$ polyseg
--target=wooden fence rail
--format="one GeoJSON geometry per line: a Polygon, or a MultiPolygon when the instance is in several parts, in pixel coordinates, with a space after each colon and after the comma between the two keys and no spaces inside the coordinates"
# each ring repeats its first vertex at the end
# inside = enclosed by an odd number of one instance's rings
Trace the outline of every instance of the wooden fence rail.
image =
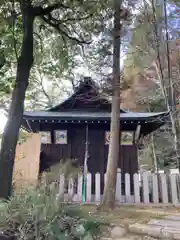
{"type": "MultiPolygon", "coordinates": [[[[140,175],[136,173],[131,177],[127,172],[124,177],[124,183],[122,180],[121,172],[117,173],[116,198],[116,203],[138,204],[142,203],[147,204],[171,204],[176,205],[180,204],[180,191],[179,193],[180,185],[180,174],[174,174],[170,173],[168,174],[162,173],[156,174],[145,172],[140,175]],[[124,188],[124,191],[121,190],[124,188]]],[[[79,175],[75,182],[73,178],[68,179],[67,189],[65,186],[65,182],[67,181],[64,177],[64,175],[60,175],[59,188],[59,192],[58,194],[62,201],[82,202],[82,190],[83,178],[79,175]]],[[[92,186],[93,182],[91,173],[87,173],[87,179],[86,203],[100,203],[102,199],[102,194],[100,179],[102,179],[99,173],[96,173],[94,177],[95,185],[94,191],[92,191],[92,186]]]]}

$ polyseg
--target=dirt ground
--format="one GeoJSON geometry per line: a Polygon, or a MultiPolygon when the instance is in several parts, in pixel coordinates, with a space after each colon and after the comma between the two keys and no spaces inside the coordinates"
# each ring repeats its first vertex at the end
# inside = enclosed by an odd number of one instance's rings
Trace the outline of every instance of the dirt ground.
{"type": "Polygon", "coordinates": [[[179,208],[171,206],[160,206],[156,207],[150,206],[143,207],[145,206],[129,206],[125,205],[117,206],[114,210],[107,213],[108,212],[103,212],[98,210],[98,206],[94,205],[82,205],[81,207],[85,213],[88,213],[96,218],[104,221],[105,222],[113,224],[123,224],[123,225],[135,223],[135,222],[142,223],[146,223],[150,221],[148,220],[155,219],[163,219],[168,215],[180,215],[180,206],[179,208]]]}
{"type": "MultiPolygon", "coordinates": [[[[117,225],[119,225],[124,227],[128,230],[128,226],[134,223],[147,224],[150,220],[155,219],[164,219],[169,215],[171,215],[176,216],[176,215],[180,216],[180,208],[171,206],[160,206],[156,207],[150,206],[129,206],[125,205],[117,206],[113,211],[107,212],[103,212],[98,210],[98,206],[94,205],[83,205],[81,207],[85,214],[89,214],[94,217],[98,220],[108,224],[117,225]]],[[[131,232],[131,233],[127,231],[127,234],[123,237],[118,239],[125,240],[154,240],[158,239],[145,234],[143,235],[138,235],[134,233],[131,232]]],[[[111,238],[107,238],[106,240],[113,239],[111,238]]]]}

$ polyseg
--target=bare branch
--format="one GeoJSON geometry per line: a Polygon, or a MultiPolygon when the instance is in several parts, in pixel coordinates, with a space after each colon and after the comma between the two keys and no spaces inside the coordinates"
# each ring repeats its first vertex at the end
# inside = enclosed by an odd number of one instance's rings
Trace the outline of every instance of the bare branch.
{"type": "Polygon", "coordinates": [[[45,16],[41,16],[41,17],[43,20],[45,22],[55,29],[62,35],[66,36],[69,39],[76,42],[76,43],[81,45],[82,44],[91,44],[92,41],[88,41],[84,39],[79,39],[70,35],[65,31],[60,28],[60,23],[56,22],[58,23],[55,23],[51,21],[47,18],[45,16]]]}
{"type": "Polygon", "coordinates": [[[46,98],[47,98],[49,105],[52,105],[52,101],[50,97],[46,91],[44,87],[42,75],[40,71],[40,69],[38,69],[39,73],[40,81],[41,89],[46,98]]]}
{"type": "MultiPolygon", "coordinates": [[[[16,58],[17,61],[18,59],[18,57],[17,44],[15,32],[16,16],[15,18],[12,14],[13,21],[12,26],[13,41],[13,45],[16,58]]],[[[14,4],[15,4],[13,1],[13,10],[15,13],[15,7],[14,4]]]]}
{"type": "Polygon", "coordinates": [[[42,53],[43,51],[43,41],[41,37],[41,35],[36,32],[33,32],[33,34],[37,36],[39,38],[40,42],[40,47],[42,53]]]}

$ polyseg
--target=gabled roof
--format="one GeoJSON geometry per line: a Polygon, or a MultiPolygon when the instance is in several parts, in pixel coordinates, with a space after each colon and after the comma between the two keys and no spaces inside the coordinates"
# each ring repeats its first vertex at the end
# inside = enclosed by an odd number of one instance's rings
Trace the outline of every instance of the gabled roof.
{"type": "MultiPolygon", "coordinates": [[[[83,82],[82,80],[79,85],[71,96],[63,102],[47,110],[48,111],[52,112],[71,111],[76,110],[76,111],[85,109],[83,110],[87,111],[90,109],[94,111],[101,111],[110,112],[111,110],[111,102],[109,98],[101,93],[100,92],[98,87],[96,83],[89,77],[85,77],[83,82]]],[[[126,112],[124,109],[120,109],[121,114],[126,112]]]]}
{"type": "MultiPolygon", "coordinates": [[[[55,107],[51,108],[46,111],[32,112],[24,112],[23,117],[22,124],[24,128],[30,131],[39,131],[42,125],[44,126],[48,123],[80,123],[85,122],[90,123],[96,122],[101,123],[105,123],[109,124],[111,119],[111,101],[105,96],[99,93],[99,90],[95,83],[89,78],[85,78],[80,84],[73,95],[63,102],[55,107]]],[[[131,112],[120,108],[120,119],[122,127],[128,130],[134,130],[139,123],[142,127],[142,133],[147,134],[155,130],[164,124],[168,115],[168,112],[152,113],[145,113],[131,112]]]]}

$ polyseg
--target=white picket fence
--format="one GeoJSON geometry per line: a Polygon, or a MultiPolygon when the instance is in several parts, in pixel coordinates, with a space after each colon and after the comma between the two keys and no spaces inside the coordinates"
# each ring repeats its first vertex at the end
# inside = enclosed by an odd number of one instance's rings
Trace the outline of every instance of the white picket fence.
{"type": "MultiPolygon", "coordinates": [[[[178,205],[180,202],[180,174],[167,174],[163,173],[155,174],[147,172],[144,172],[140,175],[136,173],[130,178],[130,174],[126,173],[124,177],[124,181],[122,183],[121,172],[118,172],[117,175],[116,196],[116,200],[117,204],[123,203],[130,204],[169,204],[178,205]]],[[[82,182],[83,178],[79,175],[76,182],[72,177],[68,181],[67,187],[65,187],[65,181],[64,175],[60,175],[59,187],[58,194],[59,198],[64,202],[70,201],[75,202],[82,202],[82,182]]],[[[100,181],[101,177],[99,173],[96,173],[94,177],[95,182],[94,183],[94,193],[92,193],[92,177],[91,173],[87,173],[87,180],[86,203],[100,203],[102,199],[102,194],[101,185],[100,181]]]]}

